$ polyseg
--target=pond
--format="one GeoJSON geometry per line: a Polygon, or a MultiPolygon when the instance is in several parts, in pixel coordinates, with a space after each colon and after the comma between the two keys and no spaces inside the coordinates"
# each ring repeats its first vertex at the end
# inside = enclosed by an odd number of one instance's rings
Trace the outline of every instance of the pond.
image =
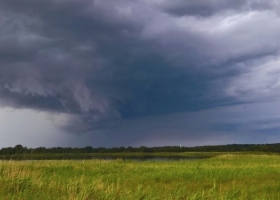
{"type": "Polygon", "coordinates": [[[151,156],[140,156],[142,157],[137,156],[133,156],[117,157],[109,156],[103,157],[97,156],[99,157],[93,157],[90,159],[99,160],[124,160],[141,161],[183,161],[190,160],[188,161],[202,159],[206,159],[206,157],[173,157],[169,157],[151,156]]]}

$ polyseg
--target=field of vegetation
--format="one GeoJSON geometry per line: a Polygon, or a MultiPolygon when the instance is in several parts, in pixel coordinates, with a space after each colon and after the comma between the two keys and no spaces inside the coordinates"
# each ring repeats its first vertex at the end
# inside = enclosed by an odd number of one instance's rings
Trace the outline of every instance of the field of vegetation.
{"type": "Polygon", "coordinates": [[[49,199],[82,200],[87,199],[91,200],[98,199],[103,200],[125,199],[129,200],[146,199],[150,200],[163,199],[207,199],[211,200],[216,199],[262,199],[266,200],[273,199],[280,199],[280,156],[276,155],[223,154],[211,158],[186,161],[146,161],[142,162],[118,159],[119,160],[72,160],[8,161],[6,160],[0,161],[0,199],[24,199],[28,200],[37,199],[49,199]]]}
{"type": "MultiPolygon", "coordinates": [[[[225,153],[221,152],[168,152],[157,152],[153,153],[145,152],[118,152],[114,153],[44,153],[28,154],[22,153],[24,154],[14,154],[0,155],[0,160],[71,160],[71,159],[75,160],[100,158],[101,159],[122,159],[139,158],[141,161],[141,158],[146,158],[150,157],[152,158],[157,157],[176,158],[208,158],[223,154],[225,153]]],[[[249,154],[251,153],[246,153],[249,154]]]]}

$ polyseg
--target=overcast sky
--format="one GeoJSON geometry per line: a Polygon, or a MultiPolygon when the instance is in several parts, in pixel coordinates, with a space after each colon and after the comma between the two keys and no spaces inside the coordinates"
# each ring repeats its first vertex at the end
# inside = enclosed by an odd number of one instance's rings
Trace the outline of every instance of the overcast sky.
{"type": "Polygon", "coordinates": [[[0,0],[0,147],[14,146],[20,144],[29,147],[39,147],[68,146],[79,147],[90,145],[94,147],[183,145],[187,146],[241,143],[280,143],[280,3],[276,0],[265,1],[255,0],[133,0],[24,0],[18,1],[0,0]]]}

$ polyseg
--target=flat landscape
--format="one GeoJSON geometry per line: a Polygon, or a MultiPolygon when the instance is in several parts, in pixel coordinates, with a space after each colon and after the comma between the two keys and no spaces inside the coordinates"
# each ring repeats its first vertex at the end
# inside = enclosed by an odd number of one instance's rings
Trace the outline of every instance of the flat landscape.
{"type": "Polygon", "coordinates": [[[60,160],[22,161],[4,160],[0,161],[0,199],[63,199],[67,200],[102,199],[106,200],[123,199],[131,200],[138,199],[219,199],[280,199],[280,156],[276,154],[250,154],[236,153],[232,154],[222,153],[210,158],[178,161],[139,161],[123,159],[107,160],[98,159],[90,160],[60,160]]]}
{"type": "Polygon", "coordinates": [[[0,0],[0,200],[280,200],[280,38],[280,0],[0,0]]]}

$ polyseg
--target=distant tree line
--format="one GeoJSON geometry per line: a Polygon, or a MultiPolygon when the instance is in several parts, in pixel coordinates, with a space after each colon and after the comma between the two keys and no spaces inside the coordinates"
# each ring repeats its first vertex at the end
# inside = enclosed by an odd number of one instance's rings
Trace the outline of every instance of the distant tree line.
{"type": "Polygon", "coordinates": [[[19,144],[14,147],[8,147],[0,149],[0,155],[23,154],[42,154],[65,153],[108,153],[131,152],[149,152],[153,153],[160,152],[273,152],[280,153],[280,143],[276,143],[274,144],[237,144],[221,145],[207,146],[185,147],[175,146],[153,147],[148,147],[144,146],[136,147],[129,146],[127,147],[120,147],[104,148],[106,147],[93,148],[92,146],[88,146],[81,148],[64,147],[60,147],[44,148],[46,147],[30,148],[24,147],[19,144]]]}

